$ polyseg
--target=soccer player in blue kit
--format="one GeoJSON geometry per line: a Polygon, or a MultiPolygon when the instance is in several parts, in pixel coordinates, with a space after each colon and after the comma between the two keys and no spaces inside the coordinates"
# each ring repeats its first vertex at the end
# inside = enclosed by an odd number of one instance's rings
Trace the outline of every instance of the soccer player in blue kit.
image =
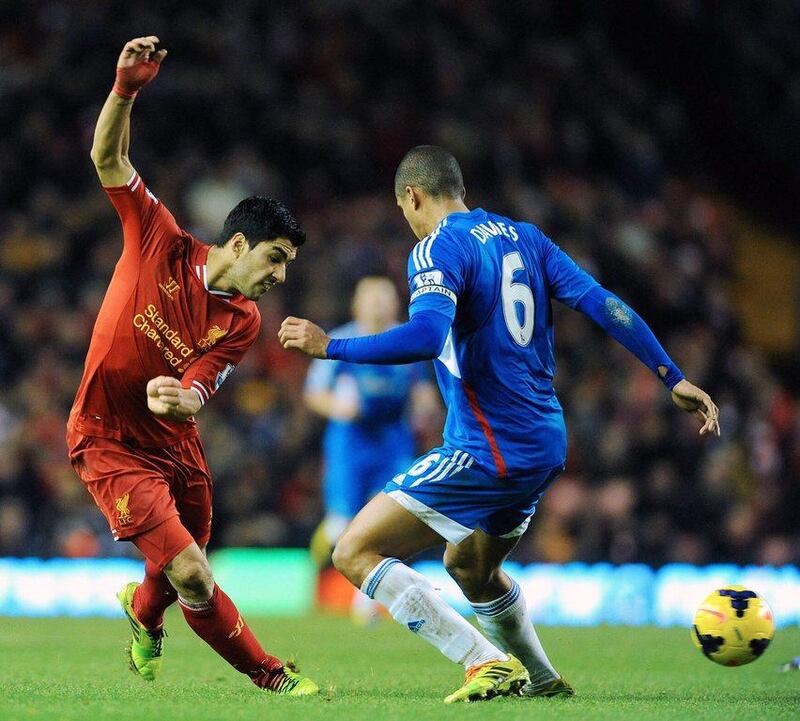
{"type": "Polygon", "coordinates": [[[288,317],[278,333],[282,344],[313,356],[359,363],[405,363],[434,358],[437,377],[447,408],[443,445],[426,453],[363,508],[342,535],[333,553],[334,564],[352,583],[383,604],[397,620],[467,670],[464,684],[444,700],[448,703],[518,693],[528,696],[573,695],[573,689],[552,667],[531,624],[519,586],[500,567],[526,528],[541,496],[565,466],[566,436],[562,410],[553,388],[554,362],[551,298],[587,315],[644,363],[665,384],[677,406],[699,418],[701,434],[719,435],[718,409],[707,393],[687,381],[641,318],[624,302],[601,286],[534,225],[465,206],[462,173],[453,155],[436,146],[417,146],[402,159],[395,176],[396,199],[418,241],[409,256],[410,320],[379,335],[333,340],[309,320],[288,317]],[[444,564],[473,606],[482,634],[448,606],[426,579],[402,561],[445,540],[444,564]]]}
{"type": "MultiPolygon", "coordinates": [[[[415,440],[412,428],[412,417],[434,417],[440,409],[437,390],[432,382],[428,364],[377,365],[348,363],[343,361],[315,359],[309,367],[304,396],[307,406],[328,420],[323,439],[324,474],[322,483],[325,517],[312,537],[310,546],[312,557],[321,569],[330,564],[333,547],[346,527],[361,508],[384,487],[386,480],[409,466],[415,455],[415,440]]],[[[331,331],[332,338],[378,333],[398,325],[399,300],[395,284],[386,276],[366,276],[357,283],[352,302],[352,321],[331,331]]],[[[353,598],[352,615],[354,621],[364,625],[378,617],[380,605],[358,592],[353,598]]]]}

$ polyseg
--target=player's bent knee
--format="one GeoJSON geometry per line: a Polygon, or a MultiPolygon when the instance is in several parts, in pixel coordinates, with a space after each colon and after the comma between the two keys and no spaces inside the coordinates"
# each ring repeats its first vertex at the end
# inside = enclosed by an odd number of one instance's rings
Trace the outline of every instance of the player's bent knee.
{"type": "Polygon", "coordinates": [[[187,555],[183,553],[177,556],[165,569],[166,574],[181,596],[189,600],[201,601],[210,598],[213,592],[214,582],[211,569],[205,556],[196,554],[187,555]]]}
{"type": "Polygon", "coordinates": [[[367,551],[358,540],[345,533],[339,540],[334,548],[332,555],[332,561],[336,569],[354,585],[360,587],[364,579],[375,564],[373,561],[370,566],[370,559],[375,555],[367,551]]]}
{"type": "Polygon", "coordinates": [[[349,540],[348,536],[344,535],[338,540],[332,552],[332,563],[337,570],[349,579],[350,579],[349,573],[352,567],[355,554],[355,546],[349,540]]]}
{"type": "Polygon", "coordinates": [[[460,562],[456,559],[448,558],[446,554],[443,562],[448,573],[456,582],[468,597],[472,594],[480,591],[491,582],[498,569],[493,567],[491,568],[485,568],[473,566],[469,566],[460,562]]]}
{"type": "Polygon", "coordinates": [[[464,581],[468,580],[470,570],[467,568],[458,564],[447,561],[449,560],[445,556],[444,561],[445,568],[448,574],[460,585],[464,581]]]}
{"type": "Polygon", "coordinates": [[[214,583],[210,568],[205,564],[197,563],[193,563],[183,568],[177,580],[183,590],[180,594],[194,600],[207,600],[213,594],[214,583]]]}

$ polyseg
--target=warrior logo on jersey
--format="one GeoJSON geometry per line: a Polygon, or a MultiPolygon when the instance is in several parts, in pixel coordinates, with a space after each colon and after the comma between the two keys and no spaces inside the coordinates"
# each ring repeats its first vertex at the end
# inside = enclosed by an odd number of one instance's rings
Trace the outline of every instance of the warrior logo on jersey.
{"type": "Polygon", "coordinates": [[[129,525],[132,521],[132,517],[129,508],[130,493],[127,493],[115,500],[115,507],[117,511],[119,525],[129,525]]]}
{"type": "Polygon", "coordinates": [[[198,347],[204,350],[208,350],[222,338],[227,334],[228,330],[220,328],[218,325],[212,325],[205,337],[197,342],[198,347]]]}
{"type": "Polygon", "coordinates": [[[180,289],[179,284],[170,275],[168,281],[159,283],[159,287],[167,296],[171,300],[175,300],[175,295],[180,289]]]}

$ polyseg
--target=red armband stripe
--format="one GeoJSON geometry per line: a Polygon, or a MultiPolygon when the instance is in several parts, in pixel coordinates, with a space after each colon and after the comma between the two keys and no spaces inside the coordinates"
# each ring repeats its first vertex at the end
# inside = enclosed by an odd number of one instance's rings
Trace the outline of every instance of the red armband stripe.
{"type": "Polygon", "coordinates": [[[192,387],[197,389],[201,396],[201,400],[204,404],[210,397],[210,393],[203,384],[196,380],[192,380],[192,387]]]}

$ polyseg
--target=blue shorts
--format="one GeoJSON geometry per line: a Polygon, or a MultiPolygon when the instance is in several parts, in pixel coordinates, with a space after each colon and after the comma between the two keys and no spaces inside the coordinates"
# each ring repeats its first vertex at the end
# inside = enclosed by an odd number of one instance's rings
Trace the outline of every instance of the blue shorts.
{"type": "Polygon", "coordinates": [[[500,479],[476,466],[474,457],[458,449],[439,446],[417,459],[407,471],[396,476],[383,488],[384,492],[452,544],[458,544],[478,528],[491,536],[510,538],[519,537],[525,531],[543,493],[563,470],[563,465],[542,471],[536,471],[521,479],[510,480],[500,479]]]}

